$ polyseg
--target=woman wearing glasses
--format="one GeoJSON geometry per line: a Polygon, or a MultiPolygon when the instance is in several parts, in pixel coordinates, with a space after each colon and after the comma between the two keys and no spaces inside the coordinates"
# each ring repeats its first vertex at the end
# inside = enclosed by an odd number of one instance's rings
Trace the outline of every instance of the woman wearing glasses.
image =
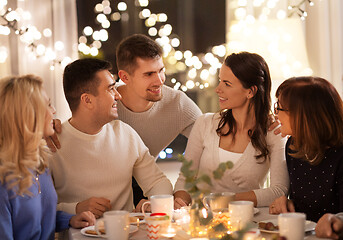
{"type": "MultiPolygon", "coordinates": [[[[216,89],[221,111],[217,113],[205,114],[196,121],[189,138],[185,154],[185,158],[193,161],[193,167],[200,173],[205,173],[212,177],[212,171],[216,169],[221,162],[232,161],[234,164],[233,168],[226,171],[220,180],[211,179],[213,185],[210,192],[235,192],[235,200],[251,200],[255,206],[268,206],[276,198],[286,194],[288,190],[288,176],[284,153],[285,140],[279,135],[275,135],[272,131],[268,131],[268,119],[271,107],[270,93],[271,87],[271,81],[268,66],[262,57],[256,54],[245,52],[232,54],[225,59],[219,74],[220,82],[216,89]],[[262,188],[270,169],[270,187],[262,188]]],[[[175,186],[175,202],[182,205],[184,201],[187,205],[191,200],[190,195],[184,190],[185,178],[181,173],[175,186]]]]}
{"type": "Polygon", "coordinates": [[[42,86],[42,80],[32,75],[27,75],[20,77],[12,77],[0,80],[0,235],[2,240],[13,239],[40,239],[45,240],[54,238],[55,230],[63,230],[70,226],[80,228],[94,224],[95,218],[91,212],[84,212],[75,216],[60,211],[56,212],[57,197],[50,174],[47,167],[48,150],[42,136],[49,136],[53,134],[52,118],[55,110],[42,86]]]}
{"type": "Polygon", "coordinates": [[[282,212],[295,211],[304,212],[309,220],[316,221],[325,213],[335,213],[343,211],[343,109],[342,100],[333,85],[324,79],[316,77],[299,77],[286,80],[279,87],[276,93],[278,100],[275,106],[275,112],[281,122],[281,133],[292,136],[287,140],[286,151],[286,158],[290,181],[289,199],[282,197],[276,200],[270,206],[270,213],[277,214],[282,212]]]}

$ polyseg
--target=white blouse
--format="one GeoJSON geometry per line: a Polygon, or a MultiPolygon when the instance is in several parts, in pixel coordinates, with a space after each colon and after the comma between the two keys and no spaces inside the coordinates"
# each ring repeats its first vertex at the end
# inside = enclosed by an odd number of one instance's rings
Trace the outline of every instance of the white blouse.
{"type": "MultiPolygon", "coordinates": [[[[208,113],[199,117],[196,121],[192,129],[185,152],[185,159],[194,161],[192,167],[200,174],[207,174],[211,177],[212,183],[211,192],[244,192],[253,190],[257,197],[257,207],[268,206],[277,198],[288,193],[289,180],[285,157],[285,145],[286,139],[274,134],[272,130],[268,132],[266,138],[267,143],[270,153],[270,159],[266,160],[262,163],[258,163],[255,156],[259,153],[253,146],[250,141],[240,158],[234,164],[233,168],[226,171],[221,179],[213,179],[212,172],[218,167],[221,162],[219,159],[219,144],[220,138],[216,132],[220,118],[219,114],[208,113]],[[270,187],[264,189],[264,183],[268,175],[270,170],[270,187]]],[[[174,192],[181,190],[185,190],[185,178],[181,173],[175,185],[174,192]]]]}
{"type": "Polygon", "coordinates": [[[221,162],[225,162],[230,161],[234,164],[238,161],[243,154],[244,153],[237,153],[226,150],[225,149],[219,148],[219,161],[221,162]]]}

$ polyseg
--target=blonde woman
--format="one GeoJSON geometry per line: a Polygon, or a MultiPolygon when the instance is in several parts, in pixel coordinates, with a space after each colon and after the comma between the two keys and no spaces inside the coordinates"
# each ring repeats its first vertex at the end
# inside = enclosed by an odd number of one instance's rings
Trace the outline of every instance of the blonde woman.
{"type": "Polygon", "coordinates": [[[42,86],[42,80],[32,74],[19,77],[11,77],[0,80],[0,233],[1,239],[54,239],[55,230],[63,230],[70,226],[78,228],[94,224],[95,219],[93,213],[85,212],[75,216],[62,212],[56,212],[57,198],[47,164],[48,150],[42,136],[48,136],[54,133],[52,121],[55,110],[42,86]]]}

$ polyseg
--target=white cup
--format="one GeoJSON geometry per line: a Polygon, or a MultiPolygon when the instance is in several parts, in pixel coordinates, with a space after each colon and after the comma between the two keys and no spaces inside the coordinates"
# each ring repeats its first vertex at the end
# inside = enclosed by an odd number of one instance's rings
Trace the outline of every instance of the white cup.
{"type": "Polygon", "coordinates": [[[145,216],[145,205],[150,204],[151,206],[151,212],[154,213],[166,213],[172,220],[173,215],[174,203],[174,199],[173,195],[154,195],[150,197],[149,201],[145,202],[142,206],[142,211],[145,216]]]}
{"type": "Polygon", "coordinates": [[[223,209],[228,208],[228,206],[229,202],[234,201],[235,195],[235,193],[227,192],[221,192],[217,193],[211,193],[203,198],[203,203],[206,208],[211,210],[214,211],[218,209],[223,209]]]}
{"type": "Polygon", "coordinates": [[[283,213],[278,216],[279,234],[284,237],[291,240],[303,240],[304,238],[305,229],[306,215],[303,213],[296,213],[292,212],[294,213],[283,213]]]}
{"type": "Polygon", "coordinates": [[[249,201],[233,201],[229,203],[229,212],[231,224],[236,228],[238,229],[242,229],[245,225],[251,222],[252,222],[254,211],[254,206],[253,202],[249,201]]]}
{"type": "Polygon", "coordinates": [[[109,211],[104,213],[104,217],[102,220],[98,220],[95,225],[95,229],[98,235],[102,235],[101,236],[111,240],[128,240],[129,236],[129,230],[130,226],[129,217],[129,212],[125,211],[115,210],[117,211],[109,211]],[[104,223],[106,233],[105,235],[101,234],[99,230],[100,228],[99,226],[103,221],[104,223]]]}

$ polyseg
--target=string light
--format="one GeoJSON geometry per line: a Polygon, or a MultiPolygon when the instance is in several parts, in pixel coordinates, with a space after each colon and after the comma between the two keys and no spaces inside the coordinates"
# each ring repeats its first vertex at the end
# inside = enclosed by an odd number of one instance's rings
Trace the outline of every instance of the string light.
{"type": "Polygon", "coordinates": [[[313,0],[301,0],[298,4],[294,5],[289,5],[288,8],[289,12],[290,12],[288,16],[290,17],[296,14],[303,20],[307,17],[307,13],[302,7],[304,3],[308,2],[310,6],[313,6],[314,4],[313,0]]]}
{"type": "MultiPolygon", "coordinates": [[[[215,83],[214,79],[220,69],[223,59],[227,53],[227,49],[239,48],[240,42],[230,42],[228,46],[224,44],[213,46],[209,52],[193,56],[192,52],[188,50],[183,52],[177,49],[180,45],[180,41],[178,37],[173,35],[173,27],[167,23],[169,17],[164,13],[152,13],[149,7],[149,0],[139,0],[135,2],[135,6],[142,9],[139,12],[139,19],[143,20],[147,29],[147,34],[152,37],[156,37],[155,41],[162,46],[164,52],[163,56],[165,60],[166,64],[168,64],[166,74],[172,74],[187,71],[189,79],[184,83],[178,82],[174,77],[171,82],[175,89],[180,89],[184,91],[195,88],[203,89],[209,87],[215,83]]],[[[92,32],[91,28],[87,33],[86,27],[83,32],[83,38],[79,37],[79,51],[86,55],[89,54],[95,55],[101,47],[100,41],[107,41],[108,37],[107,31],[103,33],[102,39],[99,33],[103,30],[110,27],[110,21],[128,21],[127,4],[123,0],[117,4],[117,11],[113,13],[108,0],[101,3],[96,4],[94,9],[97,14],[97,20],[103,29],[92,32]],[[95,42],[100,43],[95,46],[95,42]],[[86,42],[90,40],[89,44],[86,42]]],[[[260,8],[260,16],[254,16],[248,13],[248,0],[237,0],[236,8],[234,14],[238,22],[236,29],[241,32],[241,29],[245,29],[243,34],[248,37],[253,34],[251,30],[245,26],[250,24],[254,24],[257,20],[266,21],[274,8],[277,6],[278,0],[253,0],[253,7],[260,8]]],[[[306,2],[313,6],[313,0],[301,0],[298,4],[289,6],[288,9],[290,13],[288,17],[292,16],[296,12],[302,20],[307,16],[307,12],[300,7],[306,2]]],[[[276,15],[277,19],[286,19],[287,13],[283,10],[279,10],[276,15]]],[[[258,31],[263,35],[266,29],[262,27],[258,31]]],[[[231,28],[232,32],[235,28],[234,24],[231,28]]],[[[271,45],[270,48],[277,47],[271,45]]],[[[286,42],[287,36],[284,36],[286,42]]]]}
{"type": "MultiPolygon", "coordinates": [[[[179,82],[174,78],[171,82],[174,86],[175,89],[180,89],[184,91],[198,87],[199,89],[203,89],[205,85],[210,86],[204,82],[209,80],[209,78],[213,78],[216,74],[218,70],[218,66],[222,61],[226,53],[225,47],[224,45],[214,46],[219,50],[212,54],[211,61],[203,57],[207,54],[201,54],[198,56],[193,56],[192,52],[188,50],[183,52],[177,49],[180,45],[180,39],[174,34],[172,25],[168,24],[168,16],[164,13],[152,13],[150,9],[148,8],[149,2],[148,0],[139,0],[135,2],[136,7],[142,8],[138,17],[143,20],[147,29],[147,33],[152,37],[156,37],[156,42],[163,48],[163,54],[166,64],[169,64],[166,74],[174,74],[178,72],[183,72],[188,70],[195,77],[188,79],[187,83],[184,84],[179,82]]],[[[107,41],[108,37],[107,31],[104,29],[110,27],[109,21],[124,21],[128,19],[127,6],[123,1],[117,4],[117,11],[113,13],[108,1],[103,1],[95,5],[94,10],[97,16],[96,19],[102,29],[98,30],[93,30],[90,26],[86,26],[83,30],[82,34],[79,38],[79,42],[78,49],[82,54],[95,56],[98,54],[101,47],[101,42],[107,41]],[[100,33],[103,31],[104,37],[102,38],[100,33]]],[[[244,6],[244,0],[242,2],[244,6]]]]}
{"type": "MultiPolygon", "coordinates": [[[[2,1],[0,7],[1,11],[0,18],[6,23],[0,24],[0,35],[9,35],[11,30],[19,37],[20,41],[26,44],[25,49],[26,50],[30,51],[30,55],[35,59],[43,57],[50,61],[50,69],[53,70],[55,69],[55,64],[67,65],[71,60],[69,57],[66,57],[62,60],[56,60],[56,52],[42,44],[35,42],[42,38],[41,32],[34,26],[28,25],[30,26],[18,28],[17,24],[22,20],[31,20],[31,13],[20,8],[13,10],[10,8],[5,9],[7,2],[2,1]]],[[[4,63],[8,56],[8,51],[6,47],[0,47],[0,63],[4,63]]],[[[60,41],[56,41],[54,45],[55,51],[62,51],[64,48],[64,43],[60,41]]],[[[43,29],[43,36],[49,39],[52,35],[52,31],[48,28],[43,29]]]]}

